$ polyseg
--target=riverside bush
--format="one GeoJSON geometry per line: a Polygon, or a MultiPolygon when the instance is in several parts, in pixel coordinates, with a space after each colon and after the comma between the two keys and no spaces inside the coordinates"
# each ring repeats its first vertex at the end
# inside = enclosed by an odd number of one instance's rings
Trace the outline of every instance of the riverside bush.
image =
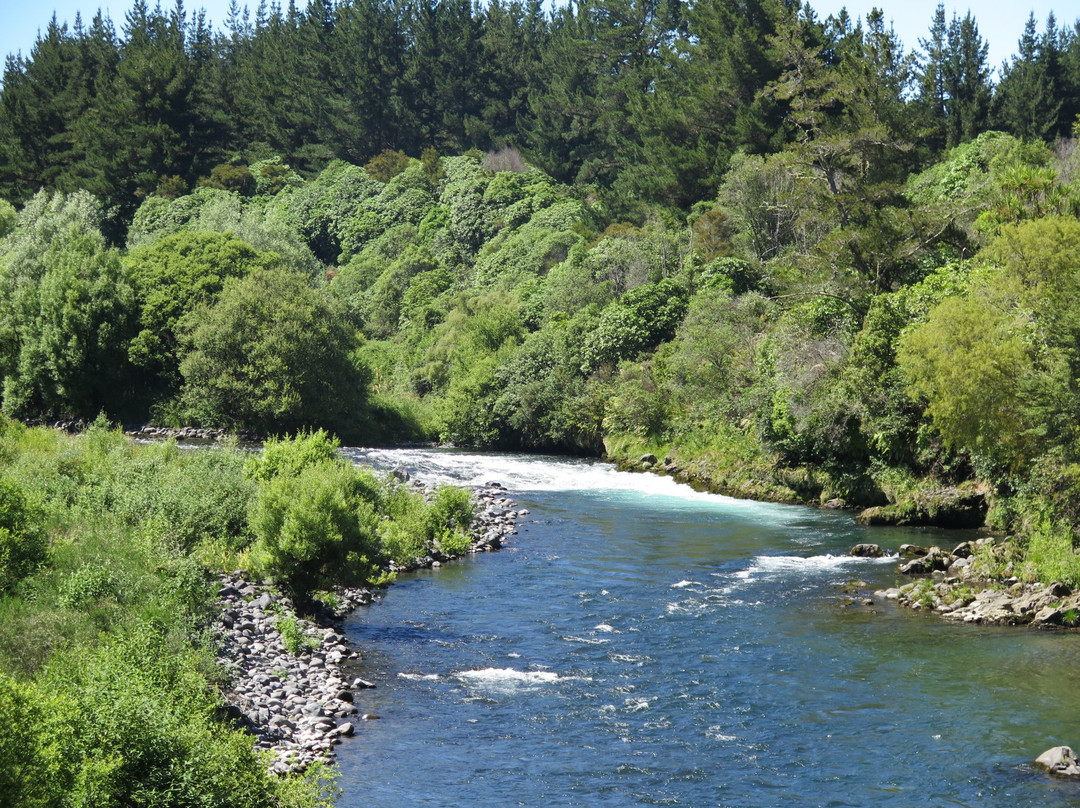
{"type": "Polygon", "coordinates": [[[9,479],[0,479],[0,592],[8,590],[44,563],[48,552],[47,541],[37,509],[30,503],[19,485],[9,479]]]}
{"type": "Polygon", "coordinates": [[[261,485],[253,502],[250,514],[251,527],[268,557],[268,572],[303,594],[340,578],[358,583],[377,580],[381,577],[380,566],[384,559],[379,540],[379,517],[372,502],[364,496],[369,487],[364,474],[343,462],[326,461],[306,466],[294,475],[279,475],[261,485]]]}
{"type": "Polygon", "coordinates": [[[1026,577],[1046,583],[1059,582],[1073,588],[1080,586],[1080,558],[1074,549],[1071,532],[1064,526],[1053,522],[1044,514],[1040,519],[1028,542],[1025,555],[1024,573],[1026,577]]]}

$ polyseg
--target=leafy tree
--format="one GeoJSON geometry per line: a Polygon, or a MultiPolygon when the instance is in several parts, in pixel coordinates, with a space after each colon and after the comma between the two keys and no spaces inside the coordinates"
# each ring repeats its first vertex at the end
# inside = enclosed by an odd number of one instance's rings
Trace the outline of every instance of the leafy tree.
{"type": "Polygon", "coordinates": [[[970,298],[947,298],[932,311],[926,323],[903,338],[898,356],[899,365],[908,377],[911,390],[928,401],[927,410],[948,445],[980,452],[999,460],[1015,460],[1023,446],[1026,427],[1022,419],[1022,382],[1033,370],[1030,346],[1024,341],[1022,324],[1015,315],[1002,312],[989,301],[970,298]]]}
{"type": "Polygon", "coordinates": [[[18,225],[8,241],[0,269],[0,341],[4,382],[4,410],[9,414],[27,416],[43,412],[92,416],[104,408],[124,409],[124,402],[115,393],[127,377],[126,353],[134,307],[132,289],[117,252],[106,247],[99,228],[101,207],[86,193],[48,195],[41,191],[20,213],[18,225]]]}
{"type": "Polygon", "coordinates": [[[310,427],[325,427],[342,434],[355,434],[355,423],[364,406],[368,380],[366,370],[353,364],[350,355],[356,345],[356,336],[332,302],[298,276],[287,271],[258,269],[240,278],[229,278],[214,306],[205,306],[192,321],[191,349],[179,366],[184,380],[182,398],[185,408],[198,422],[266,433],[310,427]]]}
{"type": "Polygon", "coordinates": [[[181,341],[186,320],[202,306],[214,305],[228,278],[243,276],[257,269],[268,269],[277,263],[276,255],[260,253],[245,242],[225,234],[198,232],[183,232],[163,238],[152,245],[131,250],[126,260],[136,290],[139,306],[139,330],[129,346],[129,356],[133,364],[140,368],[166,392],[175,393],[181,381],[179,367],[185,351],[181,341]]]}
{"type": "Polygon", "coordinates": [[[635,358],[638,354],[671,338],[685,315],[687,307],[687,294],[681,284],[673,279],[663,279],[655,283],[644,284],[628,291],[618,302],[607,307],[601,315],[595,330],[588,336],[584,349],[583,370],[591,371],[605,364],[615,364],[621,359],[635,358]]]}

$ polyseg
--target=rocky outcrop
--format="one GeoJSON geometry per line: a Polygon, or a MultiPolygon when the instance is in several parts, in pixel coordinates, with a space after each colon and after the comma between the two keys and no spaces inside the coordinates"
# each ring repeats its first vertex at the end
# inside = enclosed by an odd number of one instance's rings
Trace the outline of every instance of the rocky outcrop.
{"type": "Polygon", "coordinates": [[[868,508],[858,514],[855,521],[868,526],[934,526],[948,528],[976,528],[984,524],[987,511],[989,490],[985,485],[970,482],[955,486],[944,486],[925,489],[898,503],[868,508]]]}
{"type": "Polygon", "coordinates": [[[876,592],[876,596],[916,610],[932,611],[950,620],[975,624],[1024,625],[1043,628],[1071,628],[1080,625],[1080,595],[1061,583],[1024,583],[1014,576],[1009,545],[990,537],[960,544],[950,552],[937,547],[922,548],[906,545],[901,548],[901,556],[909,555],[909,560],[901,562],[899,569],[902,574],[928,576],[904,586],[876,592]]]}

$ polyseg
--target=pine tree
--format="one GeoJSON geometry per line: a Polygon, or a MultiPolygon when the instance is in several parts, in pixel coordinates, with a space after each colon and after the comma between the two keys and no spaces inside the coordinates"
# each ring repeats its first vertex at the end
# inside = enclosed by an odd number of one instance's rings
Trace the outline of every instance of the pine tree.
{"type": "Polygon", "coordinates": [[[1023,33],[1018,42],[1018,53],[1014,55],[1011,63],[1005,65],[994,99],[994,119],[997,126],[1023,139],[1048,139],[1058,131],[1058,123],[1063,101],[1057,92],[1055,71],[1061,65],[1057,54],[1056,27],[1052,14],[1048,22],[1047,35],[1041,38],[1037,35],[1035,18],[1032,12],[1027,20],[1023,33]]]}

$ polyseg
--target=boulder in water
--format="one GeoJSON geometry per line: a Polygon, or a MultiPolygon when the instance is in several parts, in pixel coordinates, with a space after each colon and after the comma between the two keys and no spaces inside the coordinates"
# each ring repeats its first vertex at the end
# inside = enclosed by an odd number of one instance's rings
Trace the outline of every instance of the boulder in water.
{"type": "Polygon", "coordinates": [[[856,557],[879,558],[885,554],[882,549],[878,544],[864,543],[860,543],[851,548],[850,555],[856,557]]]}
{"type": "Polygon", "coordinates": [[[1055,775],[1064,777],[1075,778],[1080,777],[1080,760],[1070,746],[1059,746],[1050,749],[1041,754],[1035,761],[1036,766],[1043,768],[1055,775]]]}

